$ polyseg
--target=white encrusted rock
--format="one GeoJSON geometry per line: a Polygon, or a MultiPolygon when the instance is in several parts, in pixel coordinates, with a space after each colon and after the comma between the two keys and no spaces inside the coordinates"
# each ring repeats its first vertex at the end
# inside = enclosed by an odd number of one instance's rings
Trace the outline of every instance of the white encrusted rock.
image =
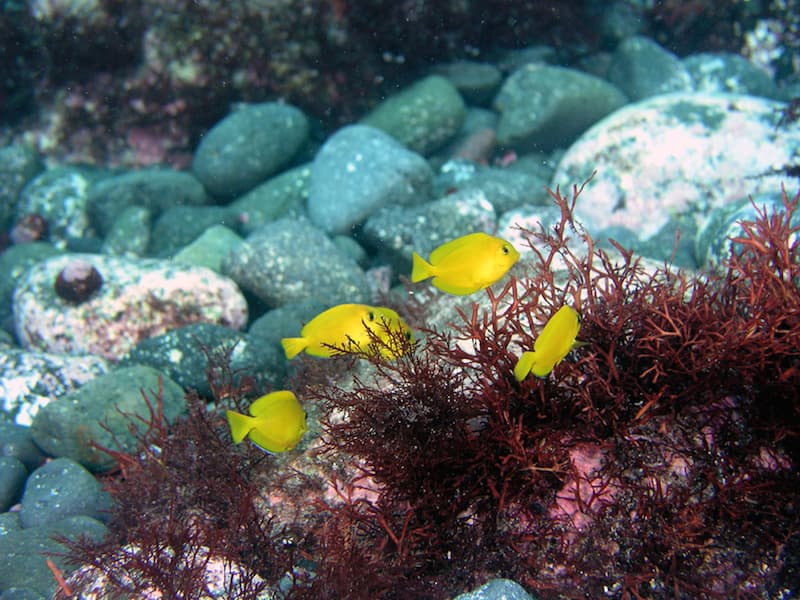
{"type": "Polygon", "coordinates": [[[795,123],[778,125],[785,104],[763,98],[733,94],[677,93],[653,97],[617,110],[587,131],[566,151],[554,175],[551,187],[558,185],[568,194],[574,184],[580,185],[596,170],[596,175],[580,196],[574,213],[593,232],[612,226],[624,226],[643,240],[651,238],[673,217],[681,215],[694,218],[701,226],[711,209],[760,193],[780,191],[782,182],[792,189],[796,180],[779,172],[794,163],[800,148],[800,127],[795,123]]]}
{"type": "Polygon", "coordinates": [[[206,268],[187,266],[164,260],[138,259],[88,254],[69,254],[50,258],[35,265],[17,283],[13,298],[15,329],[20,343],[28,349],[67,354],[94,354],[116,362],[140,341],[191,323],[204,322],[240,329],[246,324],[248,312],[246,300],[233,281],[206,268]],[[54,287],[59,274],[77,261],[89,262],[102,277],[102,285],[82,302],[65,300],[56,293],[54,287]]]}

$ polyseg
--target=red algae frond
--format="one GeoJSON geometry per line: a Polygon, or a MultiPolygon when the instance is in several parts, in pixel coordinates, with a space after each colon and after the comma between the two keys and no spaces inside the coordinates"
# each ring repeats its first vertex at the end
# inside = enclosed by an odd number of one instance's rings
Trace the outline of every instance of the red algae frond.
{"type": "Polygon", "coordinates": [[[430,597],[445,597],[496,576],[510,576],[543,597],[683,598],[792,593],[800,589],[794,551],[800,544],[798,521],[800,440],[800,256],[797,225],[798,197],[784,196],[784,210],[742,224],[743,231],[723,272],[693,275],[665,267],[649,271],[633,253],[617,244],[615,253],[599,249],[571,214],[582,187],[575,187],[570,197],[551,192],[563,215],[553,229],[526,232],[534,257],[525,276],[511,277],[500,291],[486,290],[487,302],[473,304],[447,331],[428,330],[419,349],[391,363],[374,358],[374,379],[357,377],[351,386],[310,389],[331,416],[324,422],[326,452],[349,456],[378,487],[378,498],[329,503],[330,518],[320,536],[326,551],[310,591],[345,594],[348,582],[336,573],[355,560],[363,572],[382,573],[379,597],[395,598],[405,582],[414,582],[430,597]],[[583,318],[579,339],[587,343],[567,356],[547,379],[514,380],[513,367],[521,351],[532,346],[539,327],[564,303],[575,307],[583,318]]]}
{"type": "MultiPolygon", "coordinates": [[[[553,228],[524,232],[534,257],[499,289],[490,289],[443,330],[425,328],[416,343],[394,329],[372,333],[367,353],[343,345],[340,357],[307,363],[291,386],[322,421],[321,450],[307,452],[326,468],[327,483],[315,473],[278,473],[260,451],[231,444],[222,415],[224,407],[242,411],[256,391],[251,378],[230,369],[230,353],[207,353],[214,406],[188,396],[189,417],[167,425],[156,393],[136,455],[106,449],[121,467],[105,483],[117,502],[109,525],[113,536],[101,546],[84,540],[71,544],[76,562],[90,564],[124,593],[157,588],[170,597],[200,598],[204,568],[214,556],[246,570],[235,598],[254,598],[287,574],[292,582],[286,598],[448,598],[494,577],[511,577],[542,598],[738,598],[787,597],[800,592],[800,393],[800,233],[797,197],[783,196],[783,211],[761,211],[733,243],[730,258],[720,271],[694,275],[665,266],[649,270],[629,249],[601,250],[571,215],[582,188],[575,186],[570,197],[551,191],[562,217],[553,228]],[[565,303],[577,309],[582,319],[578,346],[544,379],[515,380],[513,369],[522,351],[531,347],[541,326],[565,303]],[[279,507],[268,500],[292,495],[307,503],[287,502],[300,515],[290,525],[278,525],[279,507]]],[[[397,306],[420,322],[424,306],[397,306]]],[[[66,584],[79,591],[81,582],[73,577],[66,584]]]]}
{"type": "Polygon", "coordinates": [[[78,594],[99,578],[103,579],[107,597],[144,596],[150,593],[170,598],[194,599],[209,598],[209,572],[216,568],[224,573],[222,584],[232,598],[247,600],[263,599],[265,591],[296,563],[291,542],[292,532],[277,526],[257,509],[261,492],[256,477],[266,456],[256,449],[233,446],[224,421],[224,406],[242,410],[252,389],[251,379],[230,369],[231,347],[223,351],[207,351],[209,383],[219,406],[211,408],[196,393],[187,395],[188,414],[169,425],[163,414],[160,391],[143,391],[151,413],[138,431],[139,446],[133,454],[109,448],[99,448],[117,461],[118,471],[107,476],[103,483],[115,501],[109,522],[110,536],[100,544],[84,538],[75,541],[63,540],[70,551],[70,562],[90,567],[77,571],[67,582],[78,594]]]}

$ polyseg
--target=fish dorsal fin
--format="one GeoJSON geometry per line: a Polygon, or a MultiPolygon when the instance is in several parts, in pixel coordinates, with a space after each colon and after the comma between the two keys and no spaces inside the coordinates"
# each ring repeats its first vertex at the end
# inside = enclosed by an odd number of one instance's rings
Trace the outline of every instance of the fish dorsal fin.
{"type": "Polygon", "coordinates": [[[429,257],[429,262],[435,266],[446,260],[450,257],[465,249],[473,248],[478,243],[482,243],[491,239],[491,236],[482,232],[478,232],[466,235],[446,243],[434,250],[429,257]]]}
{"type": "Polygon", "coordinates": [[[252,416],[257,417],[268,414],[273,408],[289,401],[296,400],[294,393],[287,390],[281,390],[264,395],[253,402],[249,407],[249,411],[252,416]]]}

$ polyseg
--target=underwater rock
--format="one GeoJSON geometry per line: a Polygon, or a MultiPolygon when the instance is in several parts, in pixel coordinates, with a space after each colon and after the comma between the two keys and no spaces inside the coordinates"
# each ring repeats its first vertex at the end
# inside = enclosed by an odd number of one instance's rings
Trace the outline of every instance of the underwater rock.
{"type": "Polygon", "coordinates": [[[9,456],[0,456],[0,512],[8,511],[19,499],[21,496],[28,472],[23,463],[15,457],[9,456]]]}
{"type": "Polygon", "coordinates": [[[779,190],[787,176],[774,170],[792,164],[800,148],[800,127],[776,127],[784,104],[763,98],[731,94],[686,93],[657,96],[622,108],[591,128],[566,151],[551,182],[552,190],[559,184],[564,190],[596,173],[576,206],[575,215],[593,232],[615,225],[626,227],[642,241],[653,237],[675,217],[693,218],[702,224],[709,210],[744,197],[779,190]]]}
{"type": "Polygon", "coordinates": [[[455,86],[449,80],[437,75],[433,75],[425,78],[389,97],[361,120],[362,124],[383,130],[412,151],[425,155],[433,151],[455,135],[463,123],[465,110],[464,102],[455,86]]]}
{"type": "Polygon", "coordinates": [[[231,198],[248,191],[263,182],[291,160],[306,141],[309,131],[309,122],[305,115],[296,107],[286,104],[268,102],[259,104],[244,105],[216,124],[202,139],[196,151],[192,167],[195,175],[212,194],[220,197],[231,198]]]}
{"type": "Polygon", "coordinates": [[[492,97],[501,84],[502,78],[502,73],[499,68],[490,63],[467,60],[459,60],[454,62],[438,64],[433,67],[433,72],[444,77],[453,84],[466,102],[473,106],[485,105],[492,97]]]}
{"type": "Polygon", "coordinates": [[[683,59],[683,63],[693,78],[695,90],[699,92],[714,93],[733,93],[746,94],[774,99],[779,99],[780,95],[778,88],[765,70],[757,66],[739,54],[724,52],[702,52],[690,55],[683,59]]]}
{"type": "Polygon", "coordinates": [[[108,235],[113,229],[117,221],[130,206],[142,207],[150,211],[152,218],[156,218],[164,211],[175,206],[196,206],[208,204],[209,199],[201,183],[189,173],[163,168],[150,168],[130,172],[103,179],[92,184],[89,190],[88,201],[88,212],[93,225],[102,235],[108,235]]]}
{"type": "Polygon", "coordinates": [[[357,225],[382,206],[398,206],[422,203],[430,197],[433,173],[423,157],[406,148],[381,130],[363,125],[353,125],[340,130],[330,137],[317,154],[312,164],[309,194],[307,207],[311,221],[326,232],[348,234],[353,226],[357,225]]]}
{"type": "Polygon", "coordinates": [[[228,207],[218,206],[176,206],[165,210],[153,225],[149,250],[150,255],[156,257],[164,257],[171,256],[181,248],[191,243],[211,228],[217,226],[224,226],[230,228],[237,228],[237,214],[228,207]]]}
{"type": "Polygon", "coordinates": [[[223,225],[212,225],[190,243],[184,246],[172,256],[172,260],[181,264],[206,267],[216,272],[221,272],[222,262],[227,255],[238,247],[244,240],[233,230],[223,225]]]}
{"type": "Polygon", "coordinates": [[[212,397],[212,391],[208,379],[209,362],[206,352],[212,354],[230,350],[230,365],[237,381],[249,376],[258,390],[277,387],[284,380],[286,369],[286,360],[276,347],[266,346],[253,336],[224,327],[206,323],[197,323],[176,329],[139,342],[119,364],[123,366],[139,364],[151,366],[166,374],[185,389],[193,389],[206,398],[212,397]]]}
{"type": "MultiPolygon", "coordinates": [[[[739,200],[712,210],[703,228],[699,231],[695,241],[695,254],[698,265],[705,267],[719,266],[730,257],[731,250],[741,245],[732,243],[731,238],[743,237],[745,232],[741,225],[741,221],[756,221],[757,212],[765,208],[768,214],[785,210],[780,194],[765,193],[752,198],[743,198],[739,200]]],[[[796,213],[791,225],[800,227],[800,217],[796,213]]]]}
{"type": "Polygon", "coordinates": [[[5,230],[11,223],[17,198],[24,185],[39,173],[43,168],[40,156],[29,146],[18,144],[0,147],[0,229],[5,230]]]}
{"type": "Polygon", "coordinates": [[[8,523],[4,522],[0,525],[4,535],[0,535],[0,589],[7,592],[13,588],[22,591],[15,595],[7,594],[11,598],[51,598],[57,587],[57,583],[44,557],[50,557],[57,569],[67,575],[74,569],[63,554],[67,551],[64,545],[56,541],[54,536],[63,536],[71,540],[75,540],[82,535],[99,542],[109,531],[100,521],[85,515],[71,516],[52,524],[38,527],[22,528],[16,517],[19,513],[3,513],[0,517],[9,515],[8,523]]]}
{"type": "Polygon", "coordinates": [[[95,443],[106,448],[131,452],[136,448],[137,439],[130,425],[137,429],[145,428],[151,410],[144,398],[145,394],[154,410],[159,389],[165,421],[170,423],[185,410],[184,392],[180,386],[161,372],[148,366],[123,367],[92,380],[80,388],[59,397],[39,411],[31,426],[31,435],[36,444],[51,456],[71,458],[94,472],[109,470],[117,463],[112,457],[94,447],[95,443]]]}
{"type": "Polygon", "coordinates": [[[624,40],[617,46],[608,69],[608,80],[619,88],[633,101],[638,101],[652,96],[674,92],[688,92],[693,90],[693,80],[680,58],[645,36],[635,35],[624,40]]]}
{"type": "Polygon", "coordinates": [[[21,501],[20,522],[23,528],[38,527],[55,524],[70,516],[87,516],[102,521],[106,520],[111,503],[111,497],[102,488],[102,484],[82,466],[68,458],[57,458],[46,463],[31,473],[27,480],[24,493],[21,501]]]}
{"type": "Polygon", "coordinates": [[[241,234],[248,235],[263,225],[282,217],[294,214],[305,214],[305,207],[308,196],[311,173],[311,166],[309,162],[305,164],[289,169],[269,179],[233,201],[228,207],[238,215],[241,234]]]}
{"type": "Polygon", "coordinates": [[[324,232],[307,221],[284,218],[265,225],[252,234],[223,261],[222,272],[232,279],[244,289],[253,293],[271,307],[314,298],[323,299],[330,304],[349,302],[366,302],[368,298],[368,284],[364,273],[353,259],[343,253],[324,232]]]}
{"type": "Polygon", "coordinates": [[[108,371],[109,367],[107,360],[97,356],[70,356],[59,354],[27,351],[11,347],[1,347],[0,352],[0,396],[3,400],[0,411],[3,415],[20,425],[29,425],[39,409],[52,401],[56,397],[72,390],[108,371]]]}
{"type": "Polygon", "coordinates": [[[69,354],[93,354],[117,361],[139,341],[189,323],[202,322],[218,323],[238,330],[246,324],[248,311],[246,300],[234,282],[206,268],[185,266],[170,261],[135,259],[88,254],[68,254],[48,259],[32,267],[19,281],[14,293],[13,308],[16,332],[21,343],[26,349],[69,354]],[[59,298],[53,289],[54,281],[65,266],[78,258],[91,264],[103,278],[103,286],[89,299],[78,305],[72,305],[59,298]]]}
{"type": "Polygon", "coordinates": [[[535,597],[528,594],[522,586],[512,580],[506,579],[493,579],[473,591],[458,595],[452,600],[535,600],[535,597]]]}
{"type": "Polygon", "coordinates": [[[41,450],[34,443],[30,435],[30,427],[16,424],[3,419],[0,422],[0,439],[2,442],[0,445],[0,456],[17,459],[23,464],[27,471],[32,471],[36,468],[44,461],[45,457],[41,450]]]}
{"type": "Polygon", "coordinates": [[[57,247],[64,248],[69,239],[88,236],[92,231],[87,210],[89,189],[91,184],[91,178],[85,173],[78,169],[63,167],[42,172],[31,180],[21,191],[16,209],[17,222],[27,215],[39,215],[46,223],[48,239],[57,247]]]}
{"type": "Polygon", "coordinates": [[[566,147],[589,127],[627,102],[627,98],[617,87],[606,81],[573,69],[537,64],[528,64],[518,69],[507,78],[493,101],[494,106],[501,114],[496,137],[500,145],[522,153],[537,150],[547,152],[560,147],[566,147]]]}

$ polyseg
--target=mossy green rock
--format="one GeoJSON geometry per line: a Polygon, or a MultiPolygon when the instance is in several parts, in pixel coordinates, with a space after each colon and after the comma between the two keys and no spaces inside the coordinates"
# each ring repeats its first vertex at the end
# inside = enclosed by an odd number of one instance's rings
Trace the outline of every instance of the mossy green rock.
{"type": "Polygon", "coordinates": [[[362,119],[361,123],[383,130],[410,149],[423,155],[431,152],[448,140],[458,132],[464,120],[465,106],[462,98],[454,85],[442,76],[434,75],[426,78],[390,97],[362,119]]]}
{"type": "Polygon", "coordinates": [[[155,369],[143,365],[120,369],[93,379],[79,388],[60,397],[40,410],[34,418],[31,428],[31,434],[36,444],[49,454],[58,457],[69,457],[95,472],[109,470],[114,464],[113,460],[105,453],[93,447],[92,442],[107,448],[118,449],[117,443],[126,453],[135,450],[137,440],[128,428],[132,424],[140,430],[146,426],[136,418],[150,419],[150,411],[144,395],[155,408],[160,384],[164,386],[161,395],[165,420],[171,422],[185,410],[184,392],[178,384],[155,369]]]}
{"type": "Polygon", "coordinates": [[[209,199],[201,183],[192,174],[161,168],[151,168],[106,178],[92,184],[88,196],[88,208],[92,224],[103,236],[109,232],[117,219],[129,206],[140,206],[148,209],[155,218],[168,208],[175,206],[195,206],[209,204],[209,199]]]}
{"type": "MultiPolygon", "coordinates": [[[[75,541],[81,534],[99,543],[108,533],[108,529],[99,521],[88,516],[80,515],[65,518],[57,523],[41,527],[17,528],[12,525],[4,527],[4,523],[0,523],[0,590],[8,591],[14,588],[38,595],[26,595],[25,598],[39,597],[50,598],[56,592],[57,584],[45,560],[49,557],[66,578],[77,568],[68,560],[66,547],[55,540],[55,536],[62,536],[75,541]]],[[[14,515],[17,513],[5,513],[5,515],[14,515]]],[[[12,596],[3,594],[3,598],[12,596]]]]}
{"type": "Polygon", "coordinates": [[[214,225],[208,229],[199,237],[174,255],[173,260],[182,264],[206,267],[220,273],[223,259],[244,241],[234,230],[222,225],[214,225]]]}
{"type": "Polygon", "coordinates": [[[126,208],[115,220],[103,243],[102,250],[104,254],[136,257],[145,255],[150,242],[150,230],[152,211],[146,207],[135,205],[131,205],[126,208]]]}
{"type": "Polygon", "coordinates": [[[235,200],[229,205],[230,209],[240,216],[240,228],[243,234],[248,235],[267,223],[287,215],[295,213],[303,213],[305,209],[305,204],[309,194],[309,187],[311,175],[311,164],[304,164],[285,171],[271,178],[235,200]]]}
{"type": "Polygon", "coordinates": [[[250,190],[270,177],[291,161],[307,140],[310,126],[307,117],[297,108],[288,104],[273,102],[243,105],[223,119],[204,135],[196,151],[192,166],[194,174],[213,195],[223,198],[233,198],[250,190]]]}
{"type": "Polygon", "coordinates": [[[494,106],[501,114],[497,132],[497,139],[500,145],[521,152],[539,151],[548,152],[558,148],[566,148],[582,133],[599,120],[625,104],[627,100],[624,94],[615,86],[601,79],[573,69],[536,64],[528,64],[518,69],[507,78],[494,101],[494,106]]]}
{"type": "Polygon", "coordinates": [[[31,242],[11,246],[0,255],[0,312],[4,311],[2,307],[10,306],[14,288],[18,280],[28,268],[41,261],[64,252],[45,242],[31,242]]]}

